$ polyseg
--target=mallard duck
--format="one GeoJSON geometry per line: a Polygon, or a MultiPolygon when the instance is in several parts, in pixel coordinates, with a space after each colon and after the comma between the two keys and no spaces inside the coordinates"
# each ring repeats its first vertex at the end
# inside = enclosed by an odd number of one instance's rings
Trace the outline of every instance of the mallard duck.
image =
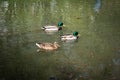
{"type": "Polygon", "coordinates": [[[58,48],[59,47],[60,47],[58,43],[56,42],[52,43],[36,43],[36,47],[37,45],[40,49],[49,50],[54,50],[58,48]]]}
{"type": "Polygon", "coordinates": [[[61,40],[64,41],[69,41],[78,39],[78,32],[74,31],[73,34],[66,34],[61,36],[61,40]]]}
{"type": "Polygon", "coordinates": [[[42,27],[41,29],[45,31],[46,32],[56,32],[60,30],[62,30],[63,22],[57,22],[59,23],[55,26],[47,25],[42,27]]]}

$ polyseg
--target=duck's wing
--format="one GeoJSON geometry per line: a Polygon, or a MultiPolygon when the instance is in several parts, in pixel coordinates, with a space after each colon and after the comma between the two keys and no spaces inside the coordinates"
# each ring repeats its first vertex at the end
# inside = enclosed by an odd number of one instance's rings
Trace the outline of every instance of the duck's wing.
{"type": "Polygon", "coordinates": [[[66,35],[61,36],[61,38],[69,38],[73,36],[74,35],[68,34],[64,34],[66,35]]]}
{"type": "Polygon", "coordinates": [[[54,44],[50,43],[43,43],[39,45],[42,45],[40,46],[49,47],[54,46],[54,44]]]}
{"type": "Polygon", "coordinates": [[[48,29],[53,28],[57,28],[57,26],[43,26],[42,29],[48,29]]]}
{"type": "Polygon", "coordinates": [[[54,44],[50,43],[43,43],[41,46],[42,48],[47,49],[54,49],[55,48],[54,44]]]}
{"type": "Polygon", "coordinates": [[[55,31],[59,29],[56,27],[52,27],[50,28],[46,28],[46,30],[55,31]]]}

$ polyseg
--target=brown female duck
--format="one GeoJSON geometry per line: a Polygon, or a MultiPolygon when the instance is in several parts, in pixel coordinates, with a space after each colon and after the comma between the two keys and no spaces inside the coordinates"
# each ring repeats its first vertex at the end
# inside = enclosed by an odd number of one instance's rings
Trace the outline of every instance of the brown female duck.
{"type": "Polygon", "coordinates": [[[52,43],[36,43],[36,47],[37,45],[40,49],[49,50],[54,50],[58,48],[59,47],[60,47],[58,43],[56,42],[52,43]]]}

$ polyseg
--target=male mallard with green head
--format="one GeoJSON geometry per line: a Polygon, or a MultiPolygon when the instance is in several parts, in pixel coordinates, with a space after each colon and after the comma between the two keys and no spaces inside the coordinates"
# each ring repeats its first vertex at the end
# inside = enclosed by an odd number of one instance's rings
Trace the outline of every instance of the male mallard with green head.
{"type": "Polygon", "coordinates": [[[60,30],[62,30],[63,22],[57,22],[59,23],[55,26],[48,25],[46,26],[42,26],[44,27],[40,28],[46,32],[56,32],[60,30]]]}
{"type": "Polygon", "coordinates": [[[54,50],[58,48],[59,47],[60,47],[58,43],[56,42],[52,43],[36,43],[36,47],[37,45],[40,49],[49,50],[54,50]]]}
{"type": "Polygon", "coordinates": [[[61,40],[64,41],[69,41],[78,39],[78,32],[74,31],[73,34],[66,34],[61,36],[61,40]]]}

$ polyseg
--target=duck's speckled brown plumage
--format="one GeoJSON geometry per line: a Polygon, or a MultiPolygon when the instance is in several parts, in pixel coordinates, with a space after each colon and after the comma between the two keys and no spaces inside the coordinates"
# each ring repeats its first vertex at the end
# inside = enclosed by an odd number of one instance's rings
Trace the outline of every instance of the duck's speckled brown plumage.
{"type": "Polygon", "coordinates": [[[36,47],[37,46],[41,49],[50,50],[54,50],[58,48],[59,47],[60,47],[57,42],[53,42],[55,43],[36,43],[36,47]]]}

